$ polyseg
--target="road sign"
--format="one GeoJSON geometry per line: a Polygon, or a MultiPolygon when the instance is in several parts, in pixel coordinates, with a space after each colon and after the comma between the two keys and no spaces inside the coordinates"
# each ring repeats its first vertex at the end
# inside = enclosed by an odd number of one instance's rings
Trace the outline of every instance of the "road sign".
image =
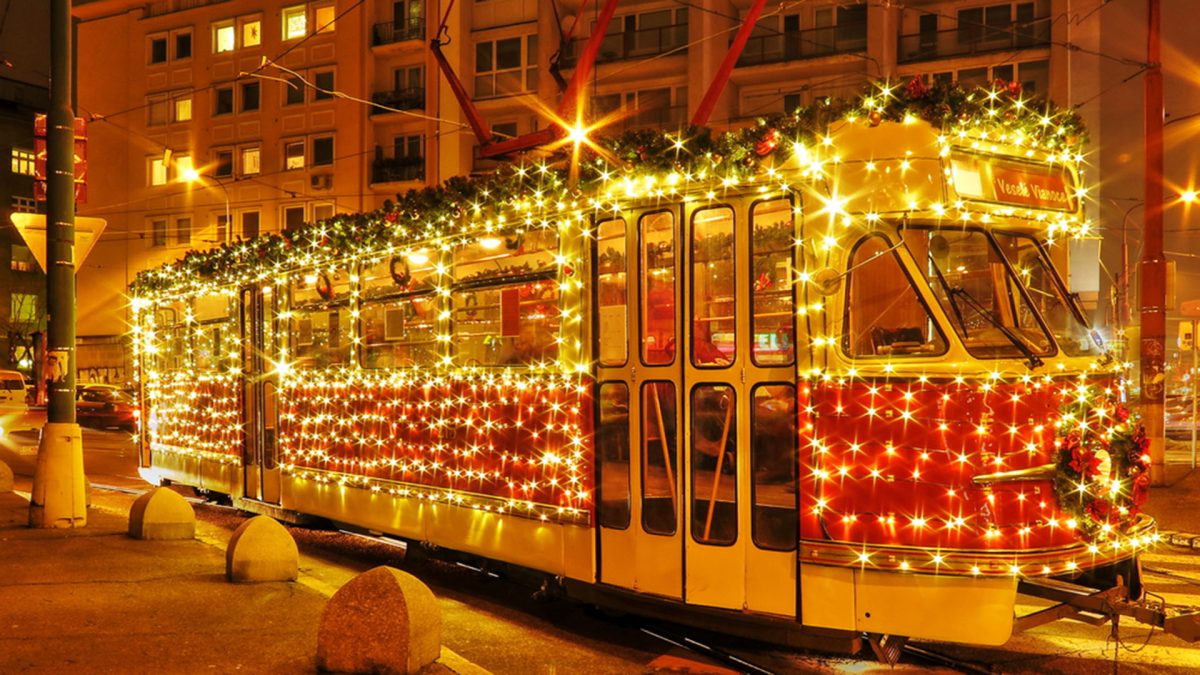
{"type": "MultiPolygon", "coordinates": [[[[12,222],[35,257],[43,272],[46,271],[47,248],[46,244],[47,234],[46,218],[45,214],[21,213],[12,213],[11,218],[12,222]]],[[[106,226],[106,220],[101,218],[76,216],[75,221],[75,257],[74,264],[78,270],[90,252],[106,226]]]]}
{"type": "Polygon", "coordinates": [[[1179,321],[1178,349],[1191,351],[1193,344],[1194,337],[1193,330],[1194,320],[1179,321]]]}

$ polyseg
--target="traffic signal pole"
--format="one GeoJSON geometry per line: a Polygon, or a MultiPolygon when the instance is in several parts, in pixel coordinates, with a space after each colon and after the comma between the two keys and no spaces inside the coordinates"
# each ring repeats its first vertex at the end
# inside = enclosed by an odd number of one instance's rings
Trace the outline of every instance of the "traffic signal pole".
{"type": "Polygon", "coordinates": [[[1164,405],[1165,383],[1166,283],[1166,262],[1163,247],[1163,91],[1160,39],[1160,0],[1147,0],[1147,66],[1144,78],[1144,197],[1145,211],[1141,265],[1140,309],[1141,373],[1141,415],[1149,442],[1151,484],[1157,486],[1165,485],[1165,428],[1164,405]]]}
{"type": "Polygon", "coordinates": [[[50,105],[47,122],[47,255],[46,259],[48,320],[45,377],[48,397],[47,421],[40,438],[30,506],[30,526],[40,528],[73,528],[86,526],[86,497],[81,432],[75,417],[75,358],[76,322],[75,273],[74,115],[71,105],[72,79],[71,0],[50,0],[50,105]]]}

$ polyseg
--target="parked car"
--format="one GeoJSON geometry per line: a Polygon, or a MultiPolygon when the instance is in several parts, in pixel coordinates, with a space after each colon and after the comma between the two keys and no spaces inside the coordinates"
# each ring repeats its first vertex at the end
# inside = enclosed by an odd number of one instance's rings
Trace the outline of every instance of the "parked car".
{"type": "Polygon", "coordinates": [[[131,432],[136,431],[137,419],[140,414],[135,400],[129,393],[114,385],[98,384],[86,384],[77,386],[76,407],[76,418],[79,425],[100,428],[116,427],[131,432]]]}
{"type": "Polygon", "coordinates": [[[26,405],[26,389],[24,376],[20,372],[12,370],[0,370],[0,408],[14,408],[23,409],[26,405]]]}

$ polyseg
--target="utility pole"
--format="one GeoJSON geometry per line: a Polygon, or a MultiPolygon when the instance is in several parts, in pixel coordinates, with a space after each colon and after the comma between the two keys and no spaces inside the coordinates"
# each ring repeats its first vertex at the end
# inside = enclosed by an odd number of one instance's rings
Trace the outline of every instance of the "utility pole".
{"type": "Polygon", "coordinates": [[[1147,0],[1147,66],[1144,79],[1144,135],[1145,139],[1144,190],[1145,205],[1140,297],[1141,380],[1141,413],[1149,443],[1151,485],[1165,485],[1165,432],[1164,425],[1166,298],[1166,262],[1163,247],[1163,87],[1160,40],[1160,0],[1147,0]]]}
{"type": "Polygon", "coordinates": [[[71,0],[50,0],[50,106],[47,119],[47,255],[46,262],[48,321],[45,376],[47,381],[48,407],[47,422],[41,433],[30,506],[30,526],[40,528],[73,528],[86,526],[86,501],[81,432],[75,416],[75,303],[75,244],[74,115],[71,105],[72,83],[72,29],[71,0]]]}

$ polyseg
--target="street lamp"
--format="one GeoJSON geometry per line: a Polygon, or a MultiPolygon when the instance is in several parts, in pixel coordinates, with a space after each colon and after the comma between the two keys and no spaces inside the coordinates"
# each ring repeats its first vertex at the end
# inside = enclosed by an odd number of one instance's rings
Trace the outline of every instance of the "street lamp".
{"type": "Polygon", "coordinates": [[[225,206],[225,212],[226,238],[228,237],[228,233],[232,231],[233,224],[231,220],[229,194],[225,184],[218,176],[205,176],[194,168],[190,167],[182,172],[182,179],[190,184],[198,183],[204,185],[204,178],[208,178],[217,184],[221,189],[223,194],[225,206]]]}

